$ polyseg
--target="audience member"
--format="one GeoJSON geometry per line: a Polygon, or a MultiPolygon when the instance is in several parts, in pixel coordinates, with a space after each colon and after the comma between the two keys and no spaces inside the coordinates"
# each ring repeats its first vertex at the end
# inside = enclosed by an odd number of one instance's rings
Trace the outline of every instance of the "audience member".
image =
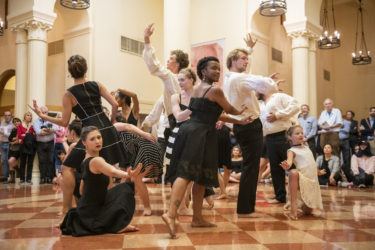
{"type": "Polygon", "coordinates": [[[315,117],[309,115],[310,108],[307,104],[303,104],[301,107],[301,115],[298,119],[298,121],[303,129],[304,137],[304,142],[307,142],[308,145],[313,154],[314,158],[316,158],[316,144],[315,137],[317,133],[317,121],[315,117]]]}
{"type": "Polygon", "coordinates": [[[351,163],[351,169],[353,173],[353,181],[356,186],[360,187],[364,187],[373,186],[374,175],[375,169],[375,156],[372,155],[370,149],[368,142],[364,141],[361,141],[359,147],[359,151],[352,156],[351,163]]]}
{"type": "Polygon", "coordinates": [[[350,169],[350,162],[351,154],[350,143],[349,141],[350,137],[351,121],[347,120],[348,119],[343,119],[343,123],[340,129],[339,133],[340,145],[340,149],[342,156],[343,161],[342,164],[342,168],[347,170],[350,169]]]}
{"type": "Polygon", "coordinates": [[[10,172],[10,178],[8,182],[9,183],[15,183],[15,170],[17,163],[17,161],[20,156],[20,147],[19,140],[17,136],[17,127],[22,123],[20,119],[18,118],[13,118],[13,128],[11,132],[9,137],[8,137],[10,145],[9,150],[8,156],[8,160],[10,172]]]}
{"type": "Polygon", "coordinates": [[[326,144],[323,149],[324,153],[323,155],[318,156],[316,160],[316,164],[318,169],[321,173],[322,174],[318,176],[319,184],[322,185],[331,185],[335,186],[340,181],[342,181],[340,165],[340,160],[338,156],[332,155],[332,147],[330,144],[326,144]]]}
{"type": "Polygon", "coordinates": [[[370,140],[374,139],[375,122],[375,107],[371,107],[370,110],[369,117],[361,120],[360,124],[361,140],[367,141],[370,140]]]}
{"type": "Polygon", "coordinates": [[[351,153],[354,154],[354,149],[355,145],[358,145],[359,139],[359,130],[358,121],[354,120],[355,114],[352,110],[346,112],[346,120],[350,122],[350,123],[349,142],[351,150],[351,153]]]}
{"type": "Polygon", "coordinates": [[[0,136],[1,152],[2,172],[2,177],[1,181],[8,181],[9,171],[8,155],[9,149],[9,142],[8,138],[13,128],[12,117],[12,115],[10,111],[6,111],[4,112],[4,116],[5,118],[1,121],[0,128],[0,136]]]}

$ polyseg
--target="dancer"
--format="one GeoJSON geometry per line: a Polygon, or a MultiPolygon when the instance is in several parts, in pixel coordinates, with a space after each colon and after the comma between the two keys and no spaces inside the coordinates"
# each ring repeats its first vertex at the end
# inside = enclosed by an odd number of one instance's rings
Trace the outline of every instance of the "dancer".
{"type": "Polygon", "coordinates": [[[121,107],[121,111],[117,111],[125,118],[126,122],[135,126],[137,126],[138,121],[139,117],[139,102],[136,94],[133,92],[123,89],[118,89],[116,95],[116,100],[118,103],[119,107],[121,107]],[[133,100],[133,105],[131,108],[131,104],[133,100]]]}
{"type": "Polygon", "coordinates": [[[300,193],[303,202],[302,209],[305,214],[312,214],[319,217],[322,213],[323,208],[320,188],[318,178],[318,174],[322,174],[317,170],[313,155],[308,146],[303,145],[304,137],[302,127],[298,126],[293,126],[288,129],[287,133],[288,139],[292,142],[292,146],[287,153],[287,160],[280,163],[280,166],[285,170],[289,170],[294,162],[296,169],[290,170],[289,177],[289,194],[291,206],[290,214],[286,215],[293,220],[298,220],[298,200],[297,202],[298,193],[300,193]]]}
{"type": "MultiPolygon", "coordinates": [[[[142,163],[143,167],[141,171],[142,173],[147,168],[149,173],[145,177],[156,180],[162,171],[163,163],[163,158],[162,151],[158,143],[156,143],[156,138],[149,133],[143,131],[132,124],[124,123],[124,119],[122,115],[118,113],[117,120],[118,122],[114,124],[115,128],[119,131],[120,137],[127,155],[128,161],[128,165],[123,167],[128,168],[132,166],[138,166],[139,163],[142,163]]],[[[142,179],[134,183],[136,191],[140,195],[144,208],[143,216],[149,216],[152,214],[148,191],[146,184],[145,184],[142,179]]]]}
{"type": "MultiPolygon", "coordinates": [[[[204,220],[202,216],[202,205],[205,188],[205,186],[218,186],[217,173],[218,160],[217,137],[215,127],[217,121],[223,110],[230,114],[240,114],[244,111],[239,111],[230,105],[227,101],[221,89],[216,87],[212,87],[213,83],[218,81],[220,76],[220,67],[219,60],[214,57],[205,57],[198,62],[197,69],[198,76],[202,80],[200,84],[195,87],[191,98],[189,108],[192,112],[189,120],[181,125],[175,142],[171,165],[177,169],[177,178],[173,184],[170,204],[168,212],[162,215],[162,218],[168,227],[171,238],[176,238],[176,230],[175,221],[177,214],[177,210],[185,193],[187,186],[190,181],[194,181],[193,188],[193,216],[191,225],[194,227],[210,227],[217,226],[204,220]]],[[[228,117],[223,115],[219,118],[225,121],[234,122],[228,117]]],[[[243,123],[248,123],[249,119],[247,118],[242,121],[236,121],[243,123]]]]}
{"type": "Polygon", "coordinates": [[[88,126],[82,129],[81,141],[86,149],[86,155],[82,165],[84,171],[82,184],[83,188],[82,196],[79,201],[76,208],[71,208],[66,215],[60,227],[62,234],[67,235],[78,236],[93,235],[109,233],[120,233],[139,230],[135,227],[130,225],[135,209],[134,188],[134,184],[128,181],[136,181],[142,178],[144,174],[140,174],[141,164],[133,171],[124,172],[107,163],[103,158],[99,156],[103,145],[103,139],[99,130],[93,126],[88,126]],[[109,177],[115,177],[122,178],[124,182],[108,190],[109,177]]]}
{"type": "MultiPolygon", "coordinates": [[[[62,118],[57,118],[51,117],[41,112],[36,100],[34,100],[32,110],[40,117],[57,125],[64,126],[68,125],[72,112],[77,115],[82,122],[83,127],[93,125],[99,128],[103,137],[103,146],[100,155],[110,164],[114,164],[125,161],[124,150],[117,132],[110,122],[115,122],[115,118],[117,113],[118,105],[115,99],[102,84],[94,81],[86,81],[87,64],[85,58],[79,55],[73,55],[68,61],[68,69],[71,75],[74,79],[74,85],[67,90],[63,97],[63,103],[62,118]],[[102,96],[109,102],[112,107],[111,117],[110,121],[102,109],[101,98],[102,96]]],[[[62,167],[63,183],[62,187],[63,193],[63,214],[65,214],[71,206],[72,202],[72,195],[74,188],[74,169],[80,171],[80,166],[85,156],[84,145],[79,141],[65,160],[62,167]]]]}
{"type": "MultiPolygon", "coordinates": [[[[248,107],[243,114],[234,117],[238,119],[250,116],[254,121],[246,125],[234,125],[233,128],[234,133],[243,153],[243,169],[240,182],[237,204],[237,215],[240,217],[259,217],[259,214],[254,213],[255,209],[256,193],[260,159],[262,148],[263,136],[262,125],[259,119],[260,110],[256,95],[256,91],[263,94],[273,93],[279,91],[277,86],[280,82],[275,83],[272,78],[275,78],[276,74],[271,75],[271,77],[267,77],[257,76],[245,73],[248,63],[248,51],[243,49],[235,49],[228,54],[227,59],[227,67],[230,72],[225,76],[224,81],[223,89],[227,96],[230,104],[237,108],[244,104],[248,107]]],[[[255,44],[250,35],[248,35],[245,41],[251,49],[255,44]]]]}
{"type": "Polygon", "coordinates": [[[234,146],[232,150],[231,159],[231,165],[229,169],[229,171],[231,171],[229,180],[233,182],[240,182],[241,174],[243,166],[243,159],[241,151],[239,146],[234,146]]]}

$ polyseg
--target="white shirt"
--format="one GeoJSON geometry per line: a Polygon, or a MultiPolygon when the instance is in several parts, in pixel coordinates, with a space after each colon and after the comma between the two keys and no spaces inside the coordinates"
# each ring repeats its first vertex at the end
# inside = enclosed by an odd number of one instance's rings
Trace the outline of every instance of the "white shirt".
{"type": "Polygon", "coordinates": [[[273,93],[268,99],[265,103],[264,112],[261,113],[261,119],[263,126],[263,134],[267,135],[283,131],[288,129],[292,124],[292,120],[295,115],[300,111],[299,104],[295,98],[283,93],[273,93]],[[268,122],[266,118],[271,112],[275,114],[276,118],[275,122],[268,122]]]}
{"type": "Polygon", "coordinates": [[[146,116],[142,124],[142,126],[153,127],[153,131],[152,129],[154,136],[154,131],[157,131],[157,136],[160,137],[164,138],[164,132],[165,128],[169,128],[169,124],[168,119],[164,112],[163,100],[163,96],[161,96],[154,105],[152,110],[149,115],[146,116]]]}
{"type": "Polygon", "coordinates": [[[323,129],[325,125],[327,126],[331,126],[338,123],[341,124],[343,124],[342,117],[340,110],[335,108],[332,108],[332,110],[330,114],[325,110],[323,111],[322,112],[318,121],[318,125],[321,127],[322,127],[322,133],[333,132],[338,132],[340,131],[340,127],[333,128],[326,130],[327,129],[323,129]]]}
{"type": "Polygon", "coordinates": [[[256,96],[256,92],[264,94],[268,94],[273,93],[278,91],[277,85],[271,78],[243,73],[230,72],[225,75],[223,88],[224,92],[228,99],[230,104],[240,111],[243,107],[241,106],[244,105],[248,108],[240,115],[231,115],[232,118],[239,120],[249,116],[253,119],[259,118],[260,112],[259,104],[256,96]]]}
{"type": "Polygon", "coordinates": [[[176,93],[180,93],[181,91],[178,81],[177,74],[172,73],[170,70],[160,64],[160,61],[156,57],[154,48],[149,44],[145,44],[143,52],[143,58],[151,74],[160,78],[163,82],[164,92],[163,90],[164,107],[167,115],[172,114],[171,101],[171,96],[176,93]]]}
{"type": "Polygon", "coordinates": [[[7,124],[5,120],[2,120],[0,126],[0,130],[4,131],[3,132],[3,134],[0,134],[0,143],[3,142],[9,142],[8,138],[13,128],[13,124],[11,119],[9,123],[8,122],[7,124]]]}

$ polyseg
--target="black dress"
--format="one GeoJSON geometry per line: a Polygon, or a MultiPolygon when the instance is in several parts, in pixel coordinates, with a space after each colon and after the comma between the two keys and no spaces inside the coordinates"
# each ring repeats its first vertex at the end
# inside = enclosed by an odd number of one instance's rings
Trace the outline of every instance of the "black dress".
{"type": "Polygon", "coordinates": [[[133,114],[133,109],[131,109],[130,113],[127,119],[126,117],[122,115],[122,112],[121,110],[118,110],[118,114],[121,114],[121,115],[126,121],[126,123],[133,124],[131,125],[138,126],[138,120],[136,119],[135,118],[133,114]]]}
{"type": "MultiPolygon", "coordinates": [[[[100,152],[100,156],[104,158],[107,163],[114,164],[121,162],[125,162],[126,158],[124,153],[124,149],[119,137],[118,133],[102,109],[101,97],[98,83],[90,81],[92,82],[86,82],[82,84],[78,84],[71,87],[67,90],[71,93],[78,103],[72,108],[72,112],[77,115],[82,122],[82,127],[95,126],[100,130],[103,140],[103,146],[100,152]]],[[[80,139],[79,141],[62,164],[69,167],[75,168],[79,171],[82,162],[85,157],[85,148],[80,139]]]]}
{"type": "Polygon", "coordinates": [[[231,161],[231,165],[230,169],[234,172],[236,173],[240,173],[242,172],[243,164],[243,160],[239,160],[241,161],[231,161]]]}
{"type": "Polygon", "coordinates": [[[162,151],[158,143],[154,143],[136,134],[125,131],[120,132],[120,137],[126,151],[129,160],[128,165],[124,167],[133,166],[134,169],[139,163],[143,163],[142,173],[147,167],[154,166],[151,170],[145,177],[149,178],[153,178],[158,177],[162,173],[163,163],[163,158],[162,151]]]}
{"type": "MultiPolygon", "coordinates": [[[[171,182],[172,186],[177,177],[177,172],[176,168],[172,168],[170,163],[172,158],[174,144],[180,127],[183,123],[187,121],[187,120],[175,124],[177,125],[173,128],[172,133],[168,138],[167,146],[166,151],[166,168],[165,183],[171,182]]],[[[180,97],[180,103],[179,105],[181,112],[189,108],[181,103],[181,94],[180,97]]]]}
{"type": "Polygon", "coordinates": [[[206,93],[212,88],[211,86],[201,98],[191,98],[189,108],[192,112],[190,119],[181,125],[177,135],[173,149],[171,164],[171,168],[176,168],[178,177],[184,178],[205,186],[218,186],[217,172],[218,162],[218,139],[215,125],[219,117],[222,112],[222,108],[215,102],[211,101],[205,97],[206,93]]]}
{"type": "Polygon", "coordinates": [[[108,190],[109,177],[103,174],[95,174],[90,171],[89,165],[93,157],[89,157],[82,164],[84,186],[83,195],[78,201],[76,208],[71,208],[66,215],[60,227],[62,234],[66,235],[79,236],[92,235],[110,233],[116,233],[130,224],[135,210],[134,187],[133,183],[122,183],[108,190]]]}

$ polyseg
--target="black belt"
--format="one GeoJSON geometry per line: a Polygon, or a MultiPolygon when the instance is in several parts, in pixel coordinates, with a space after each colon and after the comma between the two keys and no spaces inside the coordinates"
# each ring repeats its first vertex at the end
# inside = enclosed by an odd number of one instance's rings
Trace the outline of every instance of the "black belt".
{"type": "Polygon", "coordinates": [[[286,130],[284,130],[282,131],[266,135],[266,138],[270,138],[274,137],[285,136],[286,138],[286,130]]]}

